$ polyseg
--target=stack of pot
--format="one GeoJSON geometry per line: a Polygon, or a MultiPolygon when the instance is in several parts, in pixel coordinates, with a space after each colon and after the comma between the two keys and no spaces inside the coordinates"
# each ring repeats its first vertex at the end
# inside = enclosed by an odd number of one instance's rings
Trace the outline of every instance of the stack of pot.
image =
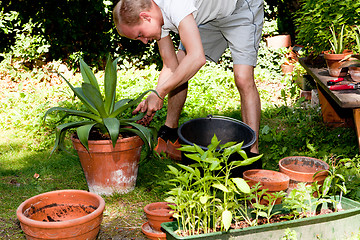
{"type": "Polygon", "coordinates": [[[172,211],[173,211],[169,205],[171,203],[165,202],[156,202],[146,205],[144,208],[148,222],[144,223],[142,226],[142,232],[150,239],[158,240],[158,239],[162,240],[166,240],[166,236],[165,232],[163,232],[161,227],[161,223],[166,222],[170,222],[174,220],[172,211]]]}

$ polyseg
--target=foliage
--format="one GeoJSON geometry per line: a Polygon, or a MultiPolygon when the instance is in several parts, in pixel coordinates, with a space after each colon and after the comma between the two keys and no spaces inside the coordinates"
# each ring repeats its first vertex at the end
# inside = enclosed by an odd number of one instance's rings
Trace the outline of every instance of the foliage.
{"type": "Polygon", "coordinates": [[[353,25],[358,25],[360,20],[360,1],[344,0],[314,1],[315,0],[301,0],[301,7],[295,14],[295,22],[298,32],[296,36],[296,43],[302,45],[310,52],[318,54],[325,50],[330,49],[329,39],[331,38],[331,34],[328,30],[330,26],[334,25],[338,33],[338,27],[344,25],[352,26],[353,25]]]}
{"type": "Polygon", "coordinates": [[[151,149],[153,144],[152,142],[153,138],[151,130],[135,122],[141,119],[147,113],[143,113],[131,118],[123,117],[123,113],[132,106],[139,104],[143,97],[150,91],[156,91],[152,90],[146,91],[134,100],[128,99],[116,100],[117,70],[117,59],[112,61],[109,56],[104,75],[104,96],[101,95],[99,84],[94,74],[86,63],[80,59],[80,67],[83,80],[82,86],[78,88],[73,87],[70,82],[63,77],[65,81],[69,86],[73,92],[81,101],[88,111],[75,110],[61,107],[52,107],[46,112],[44,118],[53,111],[67,113],[63,118],[70,116],[78,116],[89,120],[77,120],[57,125],[55,145],[52,152],[59,147],[64,149],[63,143],[66,131],[73,128],[77,128],[77,135],[82,144],[88,149],[88,140],[92,129],[94,128],[98,131],[103,133],[108,132],[114,148],[120,132],[127,132],[135,134],[141,137],[144,142],[146,147],[151,149]]]}
{"type": "Polygon", "coordinates": [[[341,54],[345,50],[344,35],[344,31],[345,25],[342,25],[340,33],[336,34],[334,27],[335,26],[330,26],[330,30],[332,35],[332,37],[329,41],[334,54],[341,54]]]}
{"type": "Polygon", "coordinates": [[[284,198],[283,203],[283,207],[290,210],[291,215],[295,219],[302,219],[300,218],[315,216],[316,212],[318,206],[324,203],[334,203],[336,206],[336,201],[332,199],[322,198],[318,198],[314,197],[314,194],[319,187],[316,187],[317,183],[313,184],[316,186],[308,185],[304,182],[298,183],[296,188],[291,191],[288,196],[284,198]]]}
{"type": "Polygon", "coordinates": [[[185,156],[195,161],[195,163],[188,166],[181,164],[177,164],[181,170],[170,165],[168,173],[174,176],[167,182],[172,188],[166,193],[170,196],[165,201],[177,204],[171,208],[175,210],[174,217],[178,219],[178,224],[182,226],[182,230],[189,231],[191,235],[200,232],[208,233],[210,229],[216,230],[213,226],[221,226],[221,230],[227,231],[230,227],[231,223],[235,217],[236,209],[244,207],[234,203],[244,197],[244,193],[250,193],[250,189],[244,179],[237,177],[231,177],[232,170],[239,167],[248,165],[259,159],[262,155],[251,158],[247,158],[246,153],[241,149],[242,143],[229,142],[221,146],[215,134],[206,152],[196,145],[185,145],[179,149],[185,152],[185,156]],[[239,153],[243,160],[232,161],[228,161],[230,154],[239,153]]]}

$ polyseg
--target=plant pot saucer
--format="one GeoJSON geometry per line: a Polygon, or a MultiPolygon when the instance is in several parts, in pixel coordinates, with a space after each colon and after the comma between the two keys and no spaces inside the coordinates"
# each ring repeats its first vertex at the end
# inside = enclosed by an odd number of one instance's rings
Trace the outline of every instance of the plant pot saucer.
{"type": "Polygon", "coordinates": [[[147,237],[147,238],[155,240],[166,240],[166,233],[165,233],[161,231],[157,231],[153,229],[150,227],[149,222],[145,222],[141,227],[142,231],[147,237]]]}

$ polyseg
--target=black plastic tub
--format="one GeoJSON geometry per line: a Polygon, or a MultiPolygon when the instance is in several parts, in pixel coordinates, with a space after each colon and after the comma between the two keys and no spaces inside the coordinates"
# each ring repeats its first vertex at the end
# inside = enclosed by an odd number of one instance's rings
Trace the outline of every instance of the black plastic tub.
{"type": "MultiPolygon", "coordinates": [[[[256,135],[254,130],[244,123],[236,119],[220,116],[211,116],[211,115],[205,118],[200,118],[189,120],[181,125],[178,130],[179,139],[181,144],[190,145],[196,144],[204,150],[208,150],[207,146],[211,143],[211,140],[215,134],[222,144],[229,142],[236,142],[238,143],[243,142],[242,149],[246,152],[248,157],[253,157],[259,155],[250,152],[250,147],[256,142],[256,135]]],[[[237,168],[233,175],[242,177],[242,172],[249,169],[259,169],[263,167],[260,159],[251,165],[237,168]]],[[[187,164],[195,163],[194,161],[186,157],[182,151],[182,163],[187,164]]],[[[229,159],[231,161],[244,159],[238,154],[232,154],[229,159]]]]}

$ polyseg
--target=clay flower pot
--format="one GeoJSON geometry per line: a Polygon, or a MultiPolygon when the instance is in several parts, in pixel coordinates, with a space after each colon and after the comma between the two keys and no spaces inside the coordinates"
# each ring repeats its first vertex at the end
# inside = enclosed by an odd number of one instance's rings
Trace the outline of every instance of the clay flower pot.
{"type": "Polygon", "coordinates": [[[347,75],[348,68],[341,68],[340,67],[342,64],[343,63],[339,61],[343,59],[344,59],[345,56],[350,54],[353,52],[349,50],[343,50],[345,51],[341,54],[335,54],[330,51],[328,51],[324,52],[324,58],[328,67],[329,75],[335,77],[343,77],[347,75]]]}
{"type": "Polygon", "coordinates": [[[161,231],[157,231],[150,227],[149,222],[145,222],[147,223],[142,224],[141,228],[143,233],[147,236],[147,238],[154,240],[166,240],[166,233],[161,231]]]}
{"type": "Polygon", "coordinates": [[[93,193],[80,190],[61,190],[44,193],[30,198],[23,202],[18,208],[16,213],[22,229],[28,240],[39,239],[66,239],[71,240],[90,239],[96,239],[102,220],[105,203],[101,197],[93,193]]]}
{"type": "Polygon", "coordinates": [[[266,40],[267,47],[275,48],[276,49],[284,47],[290,47],[291,45],[291,36],[287,34],[283,34],[285,35],[278,35],[270,37],[267,37],[266,40]]]}
{"type": "Polygon", "coordinates": [[[353,81],[358,82],[360,82],[360,67],[349,67],[349,73],[353,81]]]}
{"type": "Polygon", "coordinates": [[[135,188],[138,171],[138,165],[143,144],[143,142],[139,136],[135,136],[131,137],[118,139],[114,149],[111,140],[88,140],[89,151],[81,144],[80,140],[72,136],[73,147],[76,149],[85,175],[89,189],[89,191],[100,195],[110,195],[115,192],[120,193],[126,193],[131,191],[135,188]]]}
{"type": "MultiPolygon", "coordinates": [[[[248,181],[248,185],[251,187],[259,182],[260,182],[261,186],[260,190],[264,189],[268,189],[267,193],[279,192],[280,191],[285,191],[288,189],[289,185],[289,180],[290,180],[288,176],[282,173],[276,171],[259,169],[250,169],[252,170],[248,170],[243,173],[243,178],[248,181]]],[[[277,204],[281,203],[281,199],[277,199],[275,204],[277,204]]],[[[266,204],[266,202],[262,200],[261,201],[262,204],[266,204]]]]}
{"type": "Polygon", "coordinates": [[[148,204],[144,208],[144,210],[150,226],[153,230],[157,231],[161,231],[161,223],[166,222],[170,222],[174,220],[173,216],[173,213],[171,213],[172,209],[168,206],[171,203],[163,202],[156,202],[148,204]]]}
{"type": "Polygon", "coordinates": [[[290,177],[290,184],[289,189],[296,188],[297,184],[301,182],[311,183],[316,181],[321,185],[328,174],[326,171],[321,172],[317,174],[315,178],[313,177],[316,172],[323,170],[329,170],[329,165],[325,162],[321,160],[314,158],[302,156],[293,156],[284,158],[279,161],[279,170],[290,177]]]}

